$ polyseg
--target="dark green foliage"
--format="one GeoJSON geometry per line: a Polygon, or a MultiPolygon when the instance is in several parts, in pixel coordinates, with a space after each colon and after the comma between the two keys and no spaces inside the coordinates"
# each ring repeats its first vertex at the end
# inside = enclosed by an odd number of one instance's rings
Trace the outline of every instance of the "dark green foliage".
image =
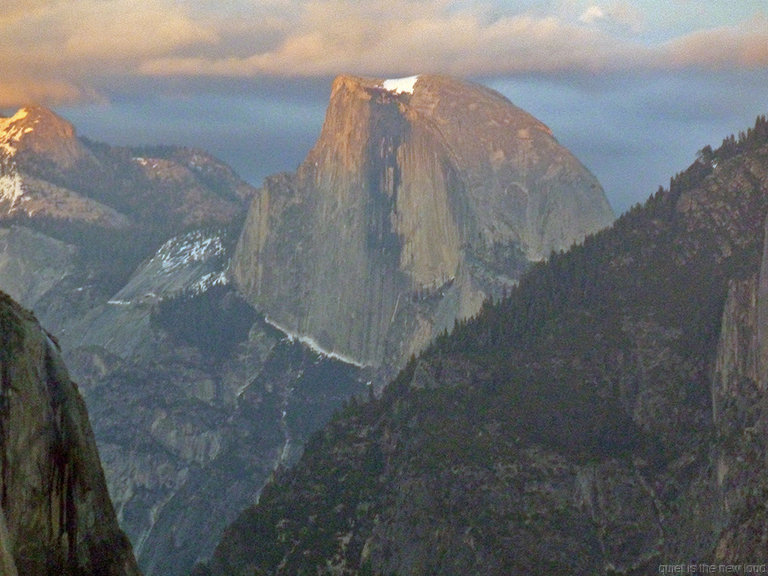
{"type": "Polygon", "coordinates": [[[355,398],[362,395],[365,386],[357,379],[359,369],[331,358],[325,358],[309,350],[303,345],[297,342],[288,342],[284,340],[275,348],[274,353],[265,365],[262,379],[278,382],[286,371],[286,367],[298,367],[298,374],[290,385],[291,391],[289,398],[289,409],[284,422],[296,437],[307,437],[310,433],[319,429],[348,398],[355,398]]]}
{"type": "Polygon", "coordinates": [[[186,291],[161,301],[152,309],[151,322],[191,345],[195,346],[216,360],[222,360],[228,356],[236,344],[246,339],[249,331],[258,314],[229,286],[216,285],[201,293],[186,291]]]}
{"type": "Polygon", "coordinates": [[[475,248],[474,254],[469,256],[469,264],[472,268],[474,273],[481,277],[494,275],[499,277],[518,278],[530,267],[530,262],[519,244],[514,242],[496,242],[491,245],[480,248],[475,248]],[[473,259],[477,260],[482,263],[478,266],[473,259]]]}
{"type": "MultiPolygon", "coordinates": [[[[678,368],[666,375],[685,384],[686,402],[702,411],[707,409],[709,391],[707,382],[728,281],[756,269],[761,255],[762,237],[748,231],[761,229],[767,201],[760,188],[747,189],[728,201],[739,216],[732,224],[735,230],[716,230],[707,220],[693,221],[676,206],[682,195],[701,187],[713,168],[699,160],[672,180],[670,191],[662,191],[618,220],[614,227],[587,238],[584,243],[533,267],[512,292],[498,303],[485,305],[475,320],[459,323],[451,337],[439,339],[424,356],[429,359],[447,355],[464,359],[474,372],[485,372],[485,390],[468,401],[482,416],[501,416],[493,408],[502,405],[519,436],[588,458],[620,454],[634,448],[641,439],[622,403],[630,400],[618,385],[620,374],[615,359],[626,355],[634,336],[627,323],[649,324],[676,334],[665,343],[681,361],[678,368]],[[723,243],[733,252],[721,258],[723,243]],[[486,407],[482,399],[492,398],[486,407]]],[[[657,444],[658,438],[645,438],[649,451],[657,444]]],[[[750,134],[763,132],[764,120],[757,121],[760,128],[750,134]]],[[[754,143],[756,136],[750,136],[743,141],[754,143]]],[[[707,155],[719,157],[720,150],[707,155]]]]}

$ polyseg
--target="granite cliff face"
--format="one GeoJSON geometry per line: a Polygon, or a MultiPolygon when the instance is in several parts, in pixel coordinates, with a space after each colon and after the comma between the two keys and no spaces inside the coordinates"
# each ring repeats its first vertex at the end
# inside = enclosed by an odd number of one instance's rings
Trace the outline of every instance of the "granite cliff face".
{"type": "Polygon", "coordinates": [[[70,380],[57,347],[29,312],[25,311],[4,294],[0,294],[0,538],[0,572],[5,576],[98,576],[139,576],[129,541],[119,528],[110,500],[85,406],[76,387],[70,380]]]}
{"type": "Polygon", "coordinates": [[[569,152],[559,145],[546,126],[487,88],[445,77],[425,75],[393,82],[344,76],[335,79],[321,136],[297,172],[270,178],[253,202],[233,260],[232,277],[253,305],[286,331],[314,339],[319,346],[363,364],[378,366],[385,361],[397,366],[443,330],[452,328],[454,320],[476,313],[484,299],[511,286],[527,262],[540,259],[611,223],[613,216],[599,183],[569,152]]]}
{"type": "Polygon", "coordinates": [[[210,564],[198,573],[215,575],[369,574],[566,574],[643,575],[662,572],[662,565],[714,564],[763,567],[768,561],[768,407],[766,371],[768,320],[768,121],[763,117],[745,134],[704,155],[651,198],[581,245],[533,267],[503,301],[484,307],[476,319],[462,323],[409,364],[376,401],[348,406],[308,447],[302,460],[264,489],[260,501],[229,528],[210,564]]]}

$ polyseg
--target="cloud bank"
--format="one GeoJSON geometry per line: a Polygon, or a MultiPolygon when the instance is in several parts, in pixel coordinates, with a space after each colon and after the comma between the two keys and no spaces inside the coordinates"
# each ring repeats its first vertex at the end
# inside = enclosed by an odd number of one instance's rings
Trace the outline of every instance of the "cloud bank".
{"type": "Polygon", "coordinates": [[[320,77],[345,72],[377,76],[407,75],[416,72],[436,72],[470,76],[495,76],[524,73],[542,75],[647,70],[768,68],[768,18],[759,7],[719,26],[696,24],[696,2],[677,0],[658,2],[654,0],[587,2],[579,0],[534,0],[469,2],[456,0],[234,0],[223,4],[206,0],[8,0],[0,19],[0,106],[8,107],[32,101],[54,104],[103,98],[106,89],[138,79],[195,78],[320,77]],[[649,10],[670,10],[669,18],[681,23],[672,34],[648,24],[649,10]]]}

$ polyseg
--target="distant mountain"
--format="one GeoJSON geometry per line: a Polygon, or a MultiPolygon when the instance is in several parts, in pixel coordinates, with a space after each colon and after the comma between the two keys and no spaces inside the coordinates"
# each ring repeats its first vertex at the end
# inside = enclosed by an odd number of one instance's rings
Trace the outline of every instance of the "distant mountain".
{"type": "Polygon", "coordinates": [[[80,576],[86,574],[96,576],[139,576],[130,543],[118,526],[110,500],[86,409],[76,387],[70,380],[57,346],[39,325],[33,315],[16,304],[7,295],[0,293],[0,573],[4,576],[80,576]]]}
{"type": "Polygon", "coordinates": [[[25,107],[9,118],[0,119],[0,225],[22,226],[36,230],[50,237],[79,247],[81,267],[97,278],[96,287],[108,291],[119,285],[136,266],[172,235],[200,228],[238,226],[244,205],[256,191],[236,176],[230,168],[202,151],[174,147],[116,148],[77,137],[75,127],[45,107],[25,107]]]}
{"type": "Polygon", "coordinates": [[[76,136],[74,126],[47,109],[39,107],[21,108],[14,116],[0,121],[0,213],[4,219],[21,218],[77,220],[84,223],[110,228],[125,228],[130,220],[118,211],[79,190],[73,190],[63,186],[61,175],[71,173],[84,167],[91,171],[97,166],[96,160],[76,136]],[[55,171],[57,178],[45,178],[55,171]]]}
{"type": "Polygon", "coordinates": [[[175,147],[116,148],[79,138],[73,125],[47,108],[27,107],[19,110],[14,116],[0,120],[0,158],[6,183],[14,180],[20,186],[14,195],[6,191],[2,197],[11,204],[5,208],[4,219],[16,213],[32,219],[44,217],[62,220],[80,220],[100,224],[106,227],[118,227],[130,224],[147,227],[162,222],[176,226],[197,226],[227,223],[238,210],[238,205],[253,195],[253,189],[237,177],[231,169],[202,151],[175,147]],[[93,209],[112,210],[118,215],[112,220],[99,220],[88,214],[67,210],[74,198],[93,209]]]}
{"type": "Polygon", "coordinates": [[[227,531],[209,567],[199,566],[196,574],[224,575],[373,574],[507,575],[512,574],[651,574],[668,564],[764,564],[768,559],[768,394],[768,240],[768,122],[763,116],[749,132],[725,140],[719,149],[704,148],[694,163],[646,202],[621,217],[611,229],[588,237],[584,244],[533,267],[510,294],[435,343],[405,368],[377,401],[352,403],[308,444],[303,459],[265,488],[258,505],[245,512],[227,531]]]}
{"type": "Polygon", "coordinates": [[[564,248],[611,223],[614,217],[598,181],[553,136],[545,125],[486,87],[443,76],[423,75],[397,81],[340,76],[334,81],[322,133],[298,171],[269,178],[253,202],[234,257],[232,272],[236,284],[250,302],[284,330],[312,340],[321,348],[365,365],[398,367],[442,331],[453,327],[454,320],[475,314],[484,299],[510,288],[526,265],[564,248]]]}

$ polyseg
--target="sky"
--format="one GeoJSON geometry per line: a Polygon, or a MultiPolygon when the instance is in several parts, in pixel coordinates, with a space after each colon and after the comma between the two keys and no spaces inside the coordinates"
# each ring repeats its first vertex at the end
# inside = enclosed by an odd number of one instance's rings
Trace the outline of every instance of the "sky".
{"type": "Polygon", "coordinates": [[[112,144],[180,144],[205,148],[229,163],[255,186],[273,172],[296,169],[319,135],[333,77],[342,73],[388,78],[424,73],[452,74],[492,87],[548,125],[557,137],[599,178],[617,214],[640,202],[693,161],[697,150],[751,126],[758,114],[768,113],[768,0],[84,0],[0,0],[0,110],[9,113],[29,103],[46,104],[74,123],[81,135],[112,144]]]}

